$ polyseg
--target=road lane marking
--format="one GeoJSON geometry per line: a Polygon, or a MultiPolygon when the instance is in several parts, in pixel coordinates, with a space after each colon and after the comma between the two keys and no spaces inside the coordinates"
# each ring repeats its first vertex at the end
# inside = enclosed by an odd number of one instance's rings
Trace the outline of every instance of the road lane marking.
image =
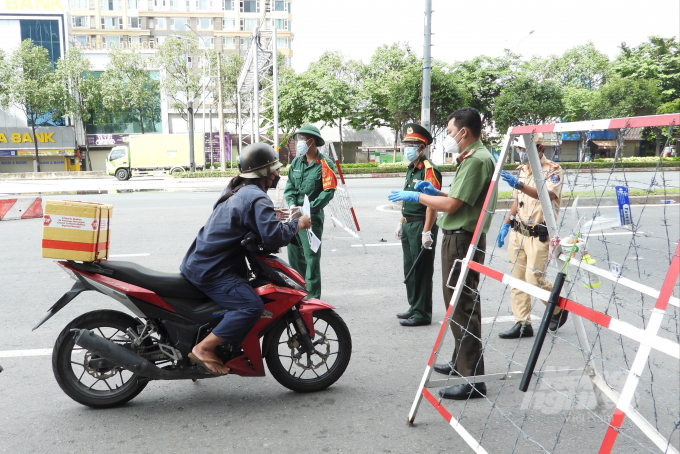
{"type": "Polygon", "coordinates": [[[17,350],[0,351],[0,358],[24,357],[35,356],[48,356],[52,355],[53,348],[45,348],[43,349],[17,350]]]}
{"type": "Polygon", "coordinates": [[[112,258],[129,257],[137,257],[148,256],[151,254],[149,253],[140,253],[136,254],[123,254],[111,255],[108,257],[112,258]]]}
{"type": "MultiPolygon", "coordinates": [[[[484,324],[502,323],[509,322],[515,322],[515,316],[499,316],[497,317],[488,317],[482,318],[481,323],[484,324]]],[[[534,314],[531,314],[531,320],[541,320],[542,316],[534,314]]],[[[441,322],[442,324],[445,322],[441,322]]]]}
{"type": "MultiPolygon", "coordinates": [[[[384,243],[366,244],[365,246],[368,247],[375,247],[394,246],[400,246],[403,244],[400,242],[398,243],[384,243]]],[[[355,248],[362,247],[364,245],[360,244],[354,244],[350,246],[355,248]]]]}

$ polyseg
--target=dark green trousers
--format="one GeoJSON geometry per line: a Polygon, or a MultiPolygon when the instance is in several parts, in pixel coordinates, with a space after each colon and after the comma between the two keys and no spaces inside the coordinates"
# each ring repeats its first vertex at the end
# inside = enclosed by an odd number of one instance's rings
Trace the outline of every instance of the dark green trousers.
{"type": "MultiPolygon", "coordinates": [[[[469,269],[460,298],[452,314],[451,330],[455,339],[455,345],[452,360],[456,370],[463,376],[484,375],[484,363],[482,351],[481,332],[481,299],[477,290],[480,278],[479,273],[469,269]]],[[[456,286],[461,270],[460,263],[456,264],[450,280],[449,275],[455,260],[461,260],[465,258],[473,235],[463,234],[443,235],[441,254],[443,293],[446,307],[448,309],[454,290],[447,287],[447,280],[451,286],[456,286]]],[[[478,247],[473,257],[473,261],[483,264],[485,256],[486,237],[483,233],[479,240],[478,247]]]]}
{"type": "MultiPolygon", "coordinates": [[[[432,302],[433,280],[435,250],[437,243],[437,237],[438,227],[434,224],[431,230],[434,239],[433,248],[425,251],[415,271],[406,283],[407,295],[409,306],[408,311],[415,319],[431,323],[432,315],[432,302]]],[[[422,233],[424,221],[402,222],[402,242],[404,273],[404,278],[409,271],[421,251],[422,241],[422,233]]]]}
{"type": "MultiPolygon", "coordinates": [[[[298,235],[302,248],[292,245],[288,245],[287,250],[290,265],[304,277],[306,281],[306,287],[308,291],[308,298],[320,298],[321,294],[321,278],[320,265],[322,245],[319,248],[317,252],[313,252],[310,247],[306,230],[301,230],[298,235]]],[[[323,211],[311,215],[312,225],[312,231],[321,241],[322,237],[324,220],[325,219],[323,211]]]]}

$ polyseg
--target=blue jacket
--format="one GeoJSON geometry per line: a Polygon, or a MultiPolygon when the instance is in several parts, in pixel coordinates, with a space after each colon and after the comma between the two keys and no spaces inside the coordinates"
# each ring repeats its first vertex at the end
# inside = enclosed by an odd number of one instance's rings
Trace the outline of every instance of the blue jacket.
{"type": "Polygon", "coordinates": [[[298,220],[286,223],[277,220],[272,202],[264,189],[257,185],[246,185],[214,209],[205,225],[199,232],[184,258],[180,268],[181,273],[194,284],[213,283],[230,274],[236,274],[245,278],[247,269],[245,259],[245,250],[241,245],[241,241],[248,232],[259,234],[266,249],[277,249],[288,244],[295,238],[298,224],[298,220]]]}

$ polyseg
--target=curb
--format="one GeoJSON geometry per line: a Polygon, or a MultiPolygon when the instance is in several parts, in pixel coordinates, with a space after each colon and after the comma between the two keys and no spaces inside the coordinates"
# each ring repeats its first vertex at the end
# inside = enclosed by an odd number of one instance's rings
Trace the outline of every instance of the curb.
{"type": "Polygon", "coordinates": [[[57,179],[91,179],[108,178],[109,176],[106,171],[80,171],[76,172],[35,172],[13,173],[0,173],[0,181],[23,180],[34,180],[57,179]]]}
{"type": "Polygon", "coordinates": [[[25,219],[38,218],[43,217],[42,197],[20,197],[22,198],[0,199],[0,221],[25,219]]]}

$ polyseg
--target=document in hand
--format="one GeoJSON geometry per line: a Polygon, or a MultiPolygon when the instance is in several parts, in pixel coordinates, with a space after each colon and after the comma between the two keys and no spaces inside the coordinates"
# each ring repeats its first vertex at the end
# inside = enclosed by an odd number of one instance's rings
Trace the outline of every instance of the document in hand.
{"type": "MultiPolygon", "coordinates": [[[[321,244],[321,240],[314,234],[311,228],[307,230],[308,240],[311,248],[313,252],[317,252],[321,244]]],[[[310,203],[307,195],[305,195],[303,206],[301,211],[303,216],[311,216],[311,212],[310,203]]]]}

